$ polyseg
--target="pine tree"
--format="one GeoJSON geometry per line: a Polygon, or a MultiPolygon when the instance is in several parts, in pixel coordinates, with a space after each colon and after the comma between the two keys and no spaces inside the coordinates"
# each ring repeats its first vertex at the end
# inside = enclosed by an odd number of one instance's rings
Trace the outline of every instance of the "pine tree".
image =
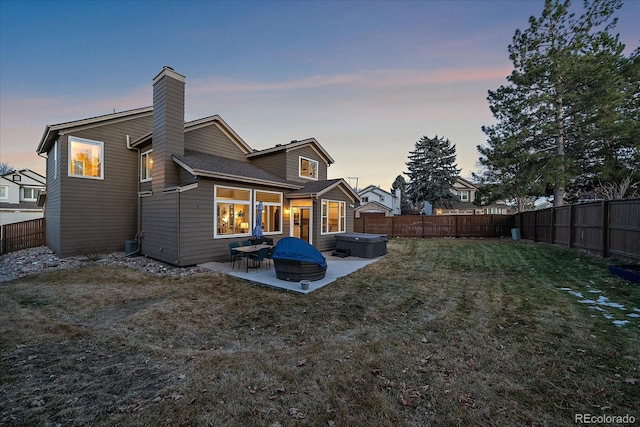
{"type": "Polygon", "coordinates": [[[416,203],[430,202],[435,207],[451,207],[460,200],[451,190],[460,172],[455,163],[456,159],[456,151],[455,146],[449,140],[436,135],[435,138],[422,137],[415,145],[415,150],[410,152],[409,160],[406,164],[409,170],[406,174],[411,179],[407,185],[407,194],[410,201],[416,203]]]}
{"type": "Polygon", "coordinates": [[[623,5],[620,0],[595,0],[585,3],[585,12],[578,19],[569,11],[570,1],[547,0],[541,18],[531,17],[527,31],[517,30],[508,49],[515,68],[508,78],[509,84],[488,93],[489,105],[497,123],[482,128],[488,138],[486,146],[478,146],[480,164],[483,168],[483,181],[491,185],[496,194],[494,198],[515,198],[547,195],[551,190],[556,206],[563,205],[567,191],[571,192],[578,188],[588,166],[593,166],[591,173],[597,175],[602,169],[596,164],[589,164],[595,154],[613,140],[602,137],[600,130],[609,120],[604,113],[611,108],[611,93],[622,95],[614,109],[622,115],[629,95],[621,93],[623,86],[618,79],[624,46],[608,32],[617,24],[612,14],[623,5]]]}
{"type": "Polygon", "coordinates": [[[405,179],[402,175],[398,175],[392,184],[390,192],[395,195],[395,189],[400,189],[401,203],[401,207],[400,205],[402,215],[410,214],[412,211],[411,205],[409,202],[407,195],[407,184],[405,179]]]}

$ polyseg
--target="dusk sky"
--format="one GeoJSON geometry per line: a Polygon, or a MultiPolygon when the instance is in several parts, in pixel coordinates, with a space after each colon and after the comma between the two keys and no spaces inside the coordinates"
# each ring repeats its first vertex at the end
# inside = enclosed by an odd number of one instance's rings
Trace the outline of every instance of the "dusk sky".
{"type": "MultiPolygon", "coordinates": [[[[457,164],[466,178],[477,168],[477,145],[486,142],[480,126],[494,123],[486,98],[488,90],[498,89],[512,69],[507,49],[516,29],[526,30],[529,16],[540,16],[544,0],[388,1],[223,2],[203,1],[28,1],[0,0],[0,161],[44,173],[45,161],[34,153],[46,125],[82,119],[152,105],[152,78],[167,64],[186,77],[186,121],[218,114],[253,148],[261,149],[314,136],[336,161],[329,169],[329,179],[357,177],[360,189],[372,183],[388,190],[396,176],[406,171],[407,156],[421,136],[444,136],[457,146],[457,164]]],[[[630,52],[640,41],[640,0],[625,1],[616,31],[630,52]]],[[[574,1],[575,11],[579,14],[582,1],[574,1]]]]}

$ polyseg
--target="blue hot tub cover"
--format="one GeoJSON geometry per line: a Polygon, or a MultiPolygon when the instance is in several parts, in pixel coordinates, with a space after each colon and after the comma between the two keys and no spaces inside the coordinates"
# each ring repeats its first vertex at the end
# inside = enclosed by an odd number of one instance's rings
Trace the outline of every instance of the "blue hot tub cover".
{"type": "Polygon", "coordinates": [[[278,259],[300,261],[318,264],[321,267],[327,267],[326,259],[315,247],[301,239],[293,237],[285,237],[278,241],[272,257],[274,260],[278,259]]]}

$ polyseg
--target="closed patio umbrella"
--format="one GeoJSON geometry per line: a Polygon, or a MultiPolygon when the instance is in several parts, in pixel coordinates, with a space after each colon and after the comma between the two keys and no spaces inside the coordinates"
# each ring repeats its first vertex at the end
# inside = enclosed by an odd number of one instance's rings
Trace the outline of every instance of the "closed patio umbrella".
{"type": "Polygon", "coordinates": [[[257,239],[261,239],[263,237],[262,222],[263,203],[259,202],[257,209],[257,215],[253,232],[253,237],[257,239]]]}

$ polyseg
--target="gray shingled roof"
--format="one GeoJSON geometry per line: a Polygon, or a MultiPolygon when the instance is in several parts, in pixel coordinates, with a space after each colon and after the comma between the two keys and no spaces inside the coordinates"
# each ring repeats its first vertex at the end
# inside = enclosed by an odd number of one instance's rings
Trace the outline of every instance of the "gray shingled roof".
{"type": "Polygon", "coordinates": [[[261,181],[267,184],[272,184],[281,185],[290,188],[299,188],[300,184],[290,182],[249,162],[241,161],[215,155],[208,154],[187,150],[183,156],[174,156],[178,162],[188,167],[195,175],[215,177],[224,177],[230,179],[236,179],[240,181],[249,179],[253,181],[261,181]]]}
{"type": "Polygon", "coordinates": [[[305,183],[303,187],[297,190],[291,192],[287,194],[287,196],[319,193],[338,182],[341,181],[341,178],[336,179],[321,181],[314,181],[305,183]]]}

